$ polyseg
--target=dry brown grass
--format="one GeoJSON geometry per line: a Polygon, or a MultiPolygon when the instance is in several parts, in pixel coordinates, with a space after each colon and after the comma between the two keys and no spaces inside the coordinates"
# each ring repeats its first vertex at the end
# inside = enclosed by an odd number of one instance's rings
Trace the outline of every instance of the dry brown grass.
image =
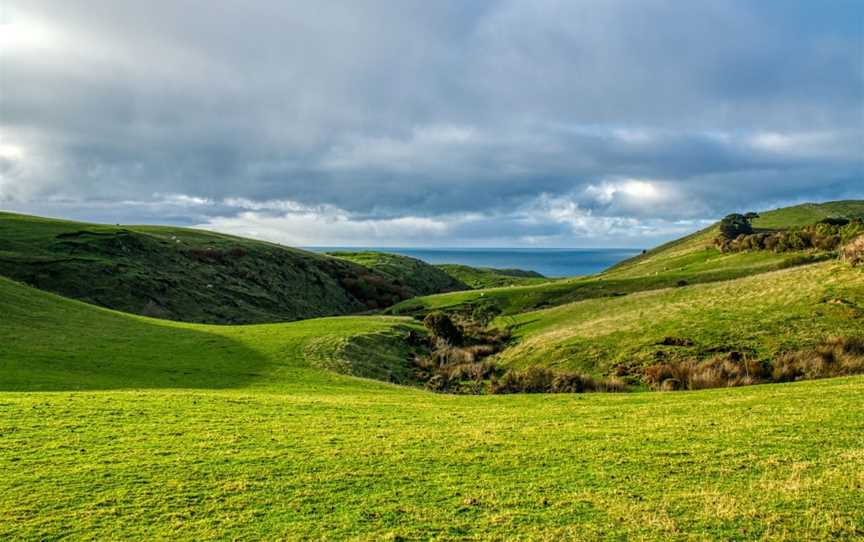
{"type": "Polygon", "coordinates": [[[864,373],[864,338],[858,337],[832,337],[815,348],[807,350],[788,352],[780,356],[774,363],[772,367],[772,379],[779,382],[852,375],[864,373]]]}
{"type": "Polygon", "coordinates": [[[626,382],[616,376],[606,379],[597,379],[591,376],[573,372],[561,372],[538,366],[533,366],[523,370],[513,369],[508,371],[499,379],[493,379],[489,387],[489,391],[494,394],[523,393],[574,393],[597,392],[622,392],[627,390],[626,382]]]}
{"type": "Polygon", "coordinates": [[[859,374],[864,374],[864,337],[831,337],[814,348],[787,352],[779,356],[769,365],[737,355],[726,354],[701,361],[697,360],[657,363],[646,368],[642,379],[653,389],[661,391],[690,390],[741,386],[761,383],[782,382],[859,374]]]}
{"type": "Polygon", "coordinates": [[[861,236],[844,246],[841,250],[841,258],[854,266],[864,263],[864,236],[861,236]]]}

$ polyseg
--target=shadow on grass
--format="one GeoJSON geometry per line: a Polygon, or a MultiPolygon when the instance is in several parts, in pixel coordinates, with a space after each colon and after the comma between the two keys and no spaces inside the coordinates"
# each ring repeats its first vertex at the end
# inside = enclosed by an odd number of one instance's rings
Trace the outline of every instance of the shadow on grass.
{"type": "Polygon", "coordinates": [[[262,355],[237,341],[200,328],[140,318],[71,301],[4,280],[0,284],[0,382],[0,391],[51,391],[153,388],[185,388],[218,389],[242,387],[259,378],[268,360],[262,355]]]}

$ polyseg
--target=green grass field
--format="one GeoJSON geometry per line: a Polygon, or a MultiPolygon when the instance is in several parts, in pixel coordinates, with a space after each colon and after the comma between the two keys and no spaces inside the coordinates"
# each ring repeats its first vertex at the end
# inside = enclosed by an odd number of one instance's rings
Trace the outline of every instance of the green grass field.
{"type": "Polygon", "coordinates": [[[0,538],[7,539],[310,539],[413,539],[417,538],[625,540],[760,539],[848,539],[864,535],[864,510],[859,506],[864,479],[864,377],[701,392],[506,396],[444,396],[323,371],[309,365],[303,351],[314,337],[377,332],[405,324],[401,319],[351,317],[257,326],[212,326],[174,323],[130,316],[66,300],[3,280],[0,393],[0,538]]]}
{"type": "MultiPolygon", "coordinates": [[[[331,317],[276,324],[214,325],[173,322],[118,312],[62,297],[0,277],[0,540],[319,540],[864,540],[864,376],[700,391],[466,396],[442,395],[381,381],[406,379],[404,335],[419,325],[411,318],[384,315],[331,317]]],[[[502,321],[514,324],[515,344],[498,356],[509,367],[536,364],[604,373],[616,363],[647,364],[662,349],[670,356],[699,356],[727,348],[742,349],[759,359],[812,344],[831,334],[861,334],[864,317],[864,270],[833,260],[809,261],[804,254],[742,253],[723,256],[707,246],[708,230],[651,251],[595,277],[426,297],[397,306],[397,313],[490,300],[506,309],[502,321]],[[686,337],[694,343],[683,348],[656,345],[664,336],[686,337]]]]}

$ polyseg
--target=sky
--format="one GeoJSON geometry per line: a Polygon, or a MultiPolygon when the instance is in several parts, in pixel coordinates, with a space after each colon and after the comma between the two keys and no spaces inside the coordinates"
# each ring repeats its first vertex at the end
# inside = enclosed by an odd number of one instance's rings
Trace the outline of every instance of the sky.
{"type": "Polygon", "coordinates": [[[857,0],[804,1],[788,0],[526,0],[522,1],[330,0],[326,1],[210,0],[0,0],[0,210],[110,223],[157,223],[199,227],[303,246],[586,247],[647,247],[695,230],[728,213],[772,208],[801,202],[864,198],[864,2],[857,0]]]}

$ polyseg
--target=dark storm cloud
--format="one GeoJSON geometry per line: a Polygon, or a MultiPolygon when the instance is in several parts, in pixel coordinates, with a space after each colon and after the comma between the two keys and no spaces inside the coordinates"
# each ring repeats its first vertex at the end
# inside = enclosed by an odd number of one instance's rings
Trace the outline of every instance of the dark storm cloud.
{"type": "Polygon", "coordinates": [[[200,224],[295,242],[459,242],[578,244],[607,242],[635,232],[648,243],[732,210],[805,200],[864,196],[864,40],[860,2],[675,2],[655,1],[413,2],[403,1],[287,2],[193,1],[149,2],[8,0],[0,20],[0,207],[99,220],[200,224]]]}

